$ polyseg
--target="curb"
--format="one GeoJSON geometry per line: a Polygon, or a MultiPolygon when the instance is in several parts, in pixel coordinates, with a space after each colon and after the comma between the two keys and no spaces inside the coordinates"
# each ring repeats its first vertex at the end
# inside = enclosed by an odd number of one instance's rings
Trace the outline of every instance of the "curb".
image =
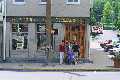
{"type": "Polygon", "coordinates": [[[28,68],[18,69],[6,68],[8,69],[2,68],[0,70],[5,71],[5,70],[10,71],[74,71],[72,72],[83,71],[81,72],[89,71],[87,72],[93,71],[104,72],[108,71],[106,72],[116,72],[120,71],[120,68],[114,69],[104,69],[100,68],[96,69],[74,69],[66,68],[68,69],[61,68],[63,69],[57,68],[28,68]]]}

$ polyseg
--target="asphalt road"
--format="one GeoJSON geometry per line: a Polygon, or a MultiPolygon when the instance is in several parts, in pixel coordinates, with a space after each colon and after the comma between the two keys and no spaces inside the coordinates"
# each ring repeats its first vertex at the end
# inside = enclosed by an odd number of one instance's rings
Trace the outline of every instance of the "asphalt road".
{"type": "Polygon", "coordinates": [[[95,37],[94,39],[90,38],[90,48],[99,50],[103,50],[102,49],[99,45],[99,42],[103,41],[108,40],[118,41],[117,34],[116,36],[117,32],[116,31],[110,30],[105,30],[104,29],[103,34],[101,34],[95,37]]]}
{"type": "Polygon", "coordinates": [[[120,78],[120,72],[18,72],[4,71],[0,71],[0,80],[119,80],[120,78]]]}

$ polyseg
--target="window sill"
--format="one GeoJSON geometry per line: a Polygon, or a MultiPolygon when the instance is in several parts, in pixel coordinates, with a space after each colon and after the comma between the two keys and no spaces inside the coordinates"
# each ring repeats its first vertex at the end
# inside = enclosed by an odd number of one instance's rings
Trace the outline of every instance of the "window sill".
{"type": "Polygon", "coordinates": [[[40,5],[46,5],[48,3],[44,2],[39,2],[40,5]]]}
{"type": "Polygon", "coordinates": [[[80,4],[80,2],[66,2],[67,6],[68,5],[80,4]]]}
{"type": "Polygon", "coordinates": [[[17,49],[15,50],[11,49],[12,52],[28,52],[28,49],[17,49]]]}
{"type": "Polygon", "coordinates": [[[14,5],[25,5],[27,3],[23,2],[13,2],[14,5]]]}

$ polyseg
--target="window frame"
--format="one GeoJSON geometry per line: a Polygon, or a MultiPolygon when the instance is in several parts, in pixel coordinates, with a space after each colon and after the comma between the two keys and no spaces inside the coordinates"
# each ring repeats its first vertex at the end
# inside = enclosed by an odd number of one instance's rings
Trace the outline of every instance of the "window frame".
{"type": "MultiPolygon", "coordinates": [[[[39,52],[40,51],[42,51],[42,46],[40,50],[40,47],[39,49],[37,43],[38,39],[37,41],[38,38],[37,35],[41,34],[47,36],[47,32],[45,31],[46,32],[42,31],[44,32],[37,31],[37,25],[45,25],[44,27],[46,28],[46,26],[45,23],[36,23],[35,26],[36,24],[35,29],[35,37],[37,49],[35,50],[39,52]]],[[[45,47],[46,49],[46,46],[45,47]]]]}
{"type": "Polygon", "coordinates": [[[13,0],[13,4],[18,5],[25,5],[26,4],[25,0],[23,1],[25,2],[17,2],[14,0],[13,0]]]}
{"type": "Polygon", "coordinates": [[[73,2],[75,1],[71,2],[68,2],[68,0],[66,0],[66,4],[80,4],[80,0],[77,1],[79,2],[73,2]]]}
{"type": "Polygon", "coordinates": [[[48,2],[43,2],[40,0],[39,0],[39,4],[41,4],[46,5],[47,3],[48,2]]]}

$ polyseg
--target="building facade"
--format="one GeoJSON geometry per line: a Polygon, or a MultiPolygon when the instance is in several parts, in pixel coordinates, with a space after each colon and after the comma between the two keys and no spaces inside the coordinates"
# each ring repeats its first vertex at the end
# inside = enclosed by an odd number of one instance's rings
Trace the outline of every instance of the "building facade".
{"type": "MultiPolygon", "coordinates": [[[[48,37],[46,33],[46,26],[45,22],[46,10],[46,0],[7,0],[6,5],[7,3],[6,9],[7,15],[6,22],[7,20],[6,38],[6,53],[5,57],[8,59],[38,59],[45,57],[44,47],[48,44],[47,39],[48,37]]],[[[80,55],[79,57],[83,58],[87,58],[89,54],[89,33],[90,29],[89,24],[90,8],[90,0],[51,0],[51,15],[52,29],[56,32],[52,33],[51,32],[52,37],[51,40],[51,44],[52,48],[56,54],[59,54],[59,44],[60,44],[62,40],[69,41],[78,41],[80,44],[80,55]]],[[[2,54],[1,52],[1,56],[2,58],[2,54]]]]}

